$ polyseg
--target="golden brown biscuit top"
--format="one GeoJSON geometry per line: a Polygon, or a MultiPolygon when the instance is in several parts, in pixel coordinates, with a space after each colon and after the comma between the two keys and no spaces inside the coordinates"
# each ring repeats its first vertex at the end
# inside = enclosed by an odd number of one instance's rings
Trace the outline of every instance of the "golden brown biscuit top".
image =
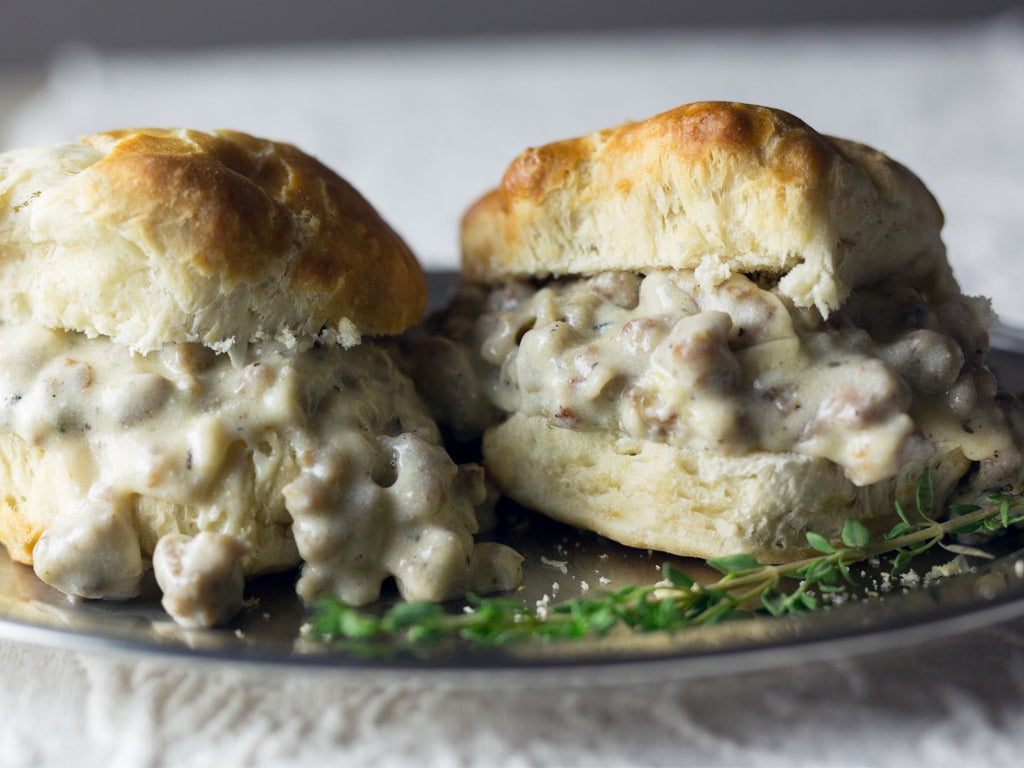
{"type": "Polygon", "coordinates": [[[215,346],[280,333],[309,338],[324,328],[353,323],[359,333],[376,334],[399,332],[418,319],[427,300],[423,273],[405,243],[347,181],[312,157],[290,145],[231,131],[127,129],[86,136],[78,144],[12,152],[0,157],[0,271],[9,301],[0,300],[0,321],[35,322],[109,336],[143,350],[171,341],[199,340],[215,346]],[[81,284],[75,285],[60,276],[61,269],[77,271],[81,284]]]}
{"type": "Polygon", "coordinates": [[[787,112],[760,106],[721,102],[688,104],[644,120],[526,150],[511,163],[499,186],[467,210],[462,227],[463,273],[472,282],[496,283],[509,278],[594,273],[606,270],[696,269],[712,283],[738,272],[772,275],[780,279],[780,289],[801,306],[817,306],[825,315],[840,305],[852,288],[905,272],[928,288],[954,289],[940,236],[943,216],[935,200],[916,176],[883,154],[862,145],[822,135],[787,112]]]}
{"type": "MultiPolygon", "coordinates": [[[[783,111],[750,105],[702,102],[683,106],[641,122],[629,122],[617,127],[527,150],[512,162],[501,182],[501,192],[506,196],[538,200],[549,190],[558,186],[582,163],[588,162],[594,153],[614,154],[626,159],[635,154],[645,154],[649,145],[656,144],[680,161],[694,163],[708,160],[713,153],[720,152],[757,156],[759,163],[773,168],[780,183],[803,185],[818,183],[834,152],[826,140],[799,119],[783,111]]],[[[628,180],[623,180],[620,191],[628,192],[628,180]]]]}

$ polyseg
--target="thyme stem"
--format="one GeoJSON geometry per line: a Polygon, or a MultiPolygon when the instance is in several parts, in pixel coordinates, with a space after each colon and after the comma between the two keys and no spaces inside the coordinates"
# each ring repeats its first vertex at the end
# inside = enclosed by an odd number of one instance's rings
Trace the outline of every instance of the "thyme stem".
{"type": "MultiPolygon", "coordinates": [[[[943,540],[952,532],[992,518],[998,511],[998,504],[988,504],[964,515],[944,522],[932,522],[909,533],[864,547],[844,547],[835,551],[835,560],[846,565],[857,563],[897,550],[924,544],[927,549],[943,540]]],[[[756,585],[768,582],[767,587],[776,587],[783,577],[788,577],[821,560],[821,555],[779,564],[767,564],[735,573],[729,573],[717,581],[701,588],[714,591],[728,590],[732,591],[752,584],[756,585]],[[770,573],[773,578],[764,578],[770,573]]]]}
{"type": "Polygon", "coordinates": [[[910,560],[955,534],[1005,529],[1024,520],[1024,515],[1010,514],[1024,503],[1024,496],[991,496],[983,504],[950,507],[951,517],[941,522],[931,518],[931,475],[925,471],[919,483],[917,497],[917,521],[913,522],[897,504],[899,521],[882,540],[872,542],[870,532],[860,523],[849,519],[843,528],[842,543],[833,543],[810,531],[806,540],[819,554],[788,563],[763,564],[746,554],[706,561],[723,575],[714,582],[700,584],[668,562],[662,568],[663,581],[653,585],[623,587],[616,591],[533,609],[509,597],[468,597],[469,609],[462,613],[447,613],[439,603],[399,603],[379,617],[344,605],[331,597],[320,603],[311,622],[312,634],[327,639],[361,643],[390,650],[429,647],[456,636],[471,644],[492,645],[538,638],[549,639],[601,636],[620,624],[635,631],[670,631],[721,621],[745,610],[777,615],[808,612],[820,606],[813,592],[839,593],[855,582],[848,570],[850,565],[885,555],[894,555],[892,569],[894,573],[906,568],[910,560]],[[780,588],[785,579],[798,579],[798,585],[788,593],[780,588]]]}

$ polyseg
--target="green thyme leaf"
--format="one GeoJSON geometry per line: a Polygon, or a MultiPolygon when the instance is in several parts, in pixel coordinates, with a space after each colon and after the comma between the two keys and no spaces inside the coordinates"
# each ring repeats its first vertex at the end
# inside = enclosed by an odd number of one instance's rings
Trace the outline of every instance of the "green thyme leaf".
{"type": "Polygon", "coordinates": [[[754,556],[747,554],[737,554],[733,555],[709,559],[706,561],[707,565],[724,574],[731,574],[759,568],[761,565],[754,556]]]}
{"type": "Polygon", "coordinates": [[[912,528],[912,524],[904,520],[897,524],[887,533],[885,535],[884,539],[887,541],[898,538],[907,534],[912,528]]]}
{"type": "Polygon", "coordinates": [[[662,569],[662,576],[673,585],[678,587],[689,588],[694,585],[695,581],[679,568],[670,563],[665,563],[662,569]]]}
{"type": "Polygon", "coordinates": [[[850,573],[848,563],[841,558],[836,561],[836,567],[846,582],[851,585],[856,585],[856,582],[850,573]]]}
{"type": "Polygon", "coordinates": [[[957,536],[969,534],[984,528],[985,523],[984,519],[979,521],[975,521],[969,524],[955,528],[949,531],[950,535],[957,536]]]}
{"type": "Polygon", "coordinates": [[[852,548],[858,548],[867,546],[870,542],[871,535],[869,530],[861,523],[854,519],[850,518],[845,521],[841,534],[841,538],[845,546],[852,548]]]}
{"type": "Polygon", "coordinates": [[[981,507],[975,504],[955,504],[949,506],[949,512],[955,516],[962,516],[979,510],[981,507]]]}
{"type": "Polygon", "coordinates": [[[824,537],[817,533],[813,532],[807,532],[806,537],[807,541],[812,548],[817,551],[826,554],[833,554],[836,550],[824,537]]]}
{"type": "Polygon", "coordinates": [[[914,556],[914,551],[904,549],[898,551],[892,565],[892,574],[897,575],[903,573],[909,569],[910,563],[914,556]]]}
{"type": "Polygon", "coordinates": [[[762,606],[773,616],[780,616],[786,613],[786,595],[769,590],[763,593],[761,597],[762,606]]]}
{"type": "Polygon", "coordinates": [[[420,625],[428,621],[435,620],[444,613],[441,604],[425,602],[397,603],[388,611],[382,623],[383,627],[390,631],[399,631],[420,625]]]}
{"type": "Polygon", "coordinates": [[[902,506],[897,499],[894,503],[894,507],[896,512],[902,523],[908,526],[911,526],[911,523],[907,515],[902,506]]]}

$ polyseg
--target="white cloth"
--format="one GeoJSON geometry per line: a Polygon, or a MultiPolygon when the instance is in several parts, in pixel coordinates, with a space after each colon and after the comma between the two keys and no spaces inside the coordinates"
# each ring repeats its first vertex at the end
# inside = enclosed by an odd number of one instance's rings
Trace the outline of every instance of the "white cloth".
{"type": "MultiPolygon", "coordinates": [[[[226,126],[294,142],[342,172],[384,212],[430,268],[456,265],[458,216],[472,199],[497,181],[509,160],[523,148],[706,98],[752,101],[789,109],[820,130],[865,141],[904,161],[928,182],[947,213],[946,238],[958,277],[969,292],[990,295],[1006,320],[1024,326],[1022,238],[1024,229],[1024,157],[1019,138],[1024,119],[1024,23],[1011,16],[983,25],[941,29],[705,34],[255,51],[136,57],[73,50],[55,61],[45,87],[4,125],[11,146],[61,141],[85,132],[129,125],[226,126]]],[[[805,665],[655,683],[563,687],[558,684],[454,687],[415,677],[352,682],[346,675],[197,662],[155,655],[115,656],[0,641],[0,764],[136,766],[145,765],[771,765],[788,766],[1017,765],[1024,750],[1024,619],[949,638],[805,665]]]]}
{"type": "Polygon", "coordinates": [[[562,686],[556,673],[547,684],[526,685],[513,679],[495,687],[449,685],[415,677],[353,682],[341,673],[321,673],[169,660],[165,657],[111,657],[0,642],[0,764],[130,768],[154,765],[229,766],[341,765],[438,766],[819,766],[1018,766],[1024,751],[1024,619],[970,633],[876,653],[720,676],[607,686],[596,675],[593,685],[562,686]]]}

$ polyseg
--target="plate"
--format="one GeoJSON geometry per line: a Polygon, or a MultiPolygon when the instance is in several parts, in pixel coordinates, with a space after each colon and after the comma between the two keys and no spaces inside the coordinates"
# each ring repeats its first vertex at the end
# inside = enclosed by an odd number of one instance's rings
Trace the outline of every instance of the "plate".
{"type": "MultiPolygon", "coordinates": [[[[117,653],[167,654],[197,660],[272,665],[289,669],[334,670],[352,675],[423,674],[463,680],[506,673],[509,681],[585,679],[609,682],[725,673],[816,658],[864,652],[968,630],[1024,615],[1024,531],[1012,531],[996,541],[997,558],[962,575],[950,577],[924,588],[896,588],[877,598],[850,601],[797,617],[744,619],[670,633],[613,633],[598,639],[521,643],[491,649],[458,645],[420,654],[364,655],[308,638],[302,629],[309,616],[294,594],[294,572],[252,580],[247,586],[246,607],[228,627],[198,631],[178,626],[161,611],[156,583],[145,583],[142,597],[126,602],[93,601],[74,603],[39,580],[30,567],[14,563],[0,550],[0,637],[46,646],[117,653]]],[[[701,563],[623,547],[598,536],[566,527],[523,509],[508,504],[503,526],[494,536],[516,547],[526,558],[521,597],[528,605],[577,597],[597,589],[658,582],[662,563],[667,560],[692,573],[702,567],[701,563]]],[[[1024,390],[1024,336],[1011,329],[998,329],[993,335],[992,365],[1005,387],[1024,390]]],[[[452,281],[450,275],[431,275],[431,297],[435,307],[452,281]]],[[[868,590],[881,574],[869,572],[860,577],[868,590]]]]}

